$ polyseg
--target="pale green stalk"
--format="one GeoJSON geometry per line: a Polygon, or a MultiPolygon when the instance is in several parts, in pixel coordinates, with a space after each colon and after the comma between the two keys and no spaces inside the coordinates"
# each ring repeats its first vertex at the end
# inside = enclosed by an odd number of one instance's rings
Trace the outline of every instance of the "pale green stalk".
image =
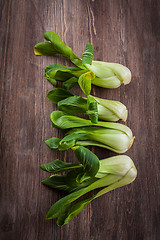
{"type": "Polygon", "coordinates": [[[125,85],[130,83],[131,79],[131,74],[130,70],[126,67],[122,65],[117,63],[113,63],[98,61],[92,61],[92,63],[91,65],[87,64],[85,64],[86,67],[96,75],[96,77],[92,80],[92,84],[102,87],[107,88],[115,88],[119,87],[122,83],[125,85]]]}
{"type": "Polygon", "coordinates": [[[103,99],[93,96],[92,96],[96,101],[98,104],[98,115],[100,119],[108,121],[119,121],[117,120],[122,119],[124,121],[126,121],[128,115],[128,111],[125,105],[120,102],[112,100],[103,99]]]}

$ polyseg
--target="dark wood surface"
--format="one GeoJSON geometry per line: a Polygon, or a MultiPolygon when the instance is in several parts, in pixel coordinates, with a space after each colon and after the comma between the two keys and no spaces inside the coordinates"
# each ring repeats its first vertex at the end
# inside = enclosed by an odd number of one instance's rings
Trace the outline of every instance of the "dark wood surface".
{"type": "MultiPolygon", "coordinates": [[[[56,0],[0,0],[0,19],[1,23],[0,30],[0,91],[1,97],[0,106],[1,146],[0,150],[1,164],[1,194],[0,205],[1,209],[0,218],[0,240],[6,240],[86,240],[156,240],[160,238],[160,110],[160,64],[160,5],[158,0],[137,0],[131,1],[123,0],[56,0]],[[67,226],[58,227],[55,220],[46,222],[45,216],[50,206],[65,194],[47,188],[39,182],[49,175],[40,170],[39,165],[57,158],[67,161],[71,161],[75,159],[72,152],[53,152],[45,146],[44,140],[53,136],[62,136],[62,132],[51,127],[49,115],[57,107],[46,99],[45,94],[53,88],[43,77],[45,65],[53,62],[70,65],[70,62],[60,57],[36,57],[33,52],[34,45],[43,39],[43,33],[48,30],[53,31],[60,35],[63,41],[73,49],[77,55],[81,56],[87,42],[91,42],[94,46],[94,59],[99,60],[122,63],[132,70],[132,82],[128,85],[112,90],[93,87],[92,92],[96,95],[104,98],[120,100],[127,105],[129,112],[127,123],[136,137],[133,147],[126,153],[133,159],[138,171],[137,179],[133,184],[111,192],[95,200],[89,205],[73,220],[67,226]]],[[[103,149],[91,148],[101,159],[115,154],[103,149]]],[[[79,88],[75,88],[75,93],[81,95],[79,88]]]]}

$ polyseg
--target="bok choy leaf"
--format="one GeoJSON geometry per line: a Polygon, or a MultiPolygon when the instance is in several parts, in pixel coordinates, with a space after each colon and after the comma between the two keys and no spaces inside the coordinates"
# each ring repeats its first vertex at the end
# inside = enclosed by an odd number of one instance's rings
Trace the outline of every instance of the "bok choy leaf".
{"type": "Polygon", "coordinates": [[[41,42],[35,45],[34,49],[35,55],[45,55],[49,56],[58,54],[61,55],[66,58],[69,58],[75,65],[80,66],[81,66],[83,69],[82,60],[80,59],[75,55],[70,47],[66,46],[57,34],[53,32],[48,31],[44,33],[44,38],[48,41],[47,43],[41,42]]]}
{"type": "Polygon", "coordinates": [[[82,63],[85,64],[90,64],[91,65],[92,64],[93,54],[93,46],[89,43],[87,43],[86,48],[83,54],[82,55],[82,63]]]}
{"type": "Polygon", "coordinates": [[[58,102],[71,96],[75,96],[73,94],[66,90],[61,88],[54,88],[56,89],[52,90],[49,92],[48,93],[46,96],[48,99],[54,103],[58,103],[58,102]]]}
{"type": "Polygon", "coordinates": [[[45,171],[51,173],[57,173],[66,171],[71,169],[82,168],[82,165],[78,164],[80,165],[71,163],[64,162],[60,160],[57,159],[53,161],[42,165],[41,164],[40,168],[45,171]]]}
{"type": "Polygon", "coordinates": [[[87,72],[83,74],[79,77],[78,82],[79,85],[83,92],[87,95],[89,95],[91,91],[91,82],[95,77],[94,73],[90,72],[87,72]]]}
{"type": "Polygon", "coordinates": [[[88,149],[81,146],[77,146],[73,148],[72,148],[80,164],[67,163],[59,160],[58,159],[49,163],[41,165],[41,169],[50,173],[57,173],[61,172],[70,171],[70,172],[64,175],[53,175],[46,179],[42,181],[42,183],[48,186],[56,188],[62,190],[68,191],[69,192],[74,190],[70,188],[78,189],[76,188],[80,187],[81,188],[93,182],[94,178],[98,171],[99,167],[99,160],[97,156],[89,150],[88,149]],[[74,178],[73,184],[72,186],[72,181],[74,178]],[[82,186],[81,182],[82,183],[85,182],[82,186]]]}
{"type": "Polygon", "coordinates": [[[63,82],[63,86],[65,89],[67,85],[68,90],[77,84],[78,84],[78,79],[82,74],[86,72],[86,70],[82,70],[78,68],[74,67],[67,67],[63,65],[53,63],[45,67],[45,75],[44,75],[47,79],[48,80],[55,86],[57,81],[67,82],[65,84],[65,86],[63,82]],[[69,83],[71,86],[69,87],[68,88],[69,83]],[[71,84],[72,82],[72,85],[71,84]]]}

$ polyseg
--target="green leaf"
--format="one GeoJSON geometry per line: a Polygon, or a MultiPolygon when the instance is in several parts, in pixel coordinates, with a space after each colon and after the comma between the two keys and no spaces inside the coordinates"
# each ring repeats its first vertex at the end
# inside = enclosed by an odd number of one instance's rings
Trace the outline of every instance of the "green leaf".
{"type": "Polygon", "coordinates": [[[87,114],[88,114],[90,119],[92,123],[98,123],[98,105],[96,101],[95,101],[93,97],[89,96],[87,98],[87,103],[88,107],[87,114]]]}
{"type": "Polygon", "coordinates": [[[62,100],[71,96],[73,96],[73,94],[66,90],[61,88],[54,88],[56,89],[52,90],[49,92],[48,93],[46,96],[48,99],[54,103],[57,103],[62,100]]]}
{"type": "Polygon", "coordinates": [[[64,172],[64,171],[77,168],[82,167],[81,165],[77,164],[70,163],[64,162],[60,160],[57,159],[53,161],[45,164],[40,165],[40,167],[41,169],[50,173],[55,173],[64,172]]]}
{"type": "Polygon", "coordinates": [[[35,47],[34,51],[36,55],[45,55],[49,56],[58,54],[64,56],[62,57],[68,58],[76,65],[82,69],[86,69],[86,67],[82,65],[82,60],[80,59],[75,55],[70,47],[66,46],[59,36],[56,33],[48,31],[44,33],[44,37],[48,42],[44,42],[38,43],[35,47]]]}
{"type": "Polygon", "coordinates": [[[53,47],[51,43],[45,42],[41,42],[37,44],[36,44],[34,48],[34,51],[35,55],[40,55],[51,56],[56,54],[56,51],[53,47]]]}
{"type": "Polygon", "coordinates": [[[91,65],[92,64],[93,54],[93,46],[89,43],[87,43],[86,48],[82,56],[82,63],[85,64],[90,64],[91,65]]]}
{"type": "Polygon", "coordinates": [[[83,166],[84,168],[84,173],[80,173],[77,177],[77,181],[81,183],[86,180],[90,178],[95,176],[97,174],[99,167],[99,160],[97,156],[88,149],[81,146],[77,146],[72,148],[75,153],[78,160],[83,166]]]}
{"type": "Polygon", "coordinates": [[[76,142],[78,139],[82,139],[85,140],[85,135],[86,137],[87,133],[80,132],[82,133],[75,133],[68,135],[67,135],[62,139],[56,138],[54,137],[49,139],[45,141],[46,144],[50,149],[64,151],[62,150],[67,150],[72,147],[75,146],[76,142]]]}
{"type": "Polygon", "coordinates": [[[47,41],[51,42],[52,46],[52,47],[57,55],[58,54],[59,54],[66,58],[71,58],[69,57],[73,55],[74,57],[74,54],[70,47],[66,46],[57,34],[53,32],[48,31],[44,33],[44,37],[47,41]]]}
{"type": "Polygon", "coordinates": [[[79,77],[78,82],[79,85],[83,92],[87,95],[89,95],[91,91],[91,82],[95,77],[94,73],[90,72],[87,72],[83,74],[79,77]]]}
{"type": "Polygon", "coordinates": [[[112,100],[103,99],[96,97],[92,96],[99,105],[99,117],[101,117],[101,119],[109,121],[116,121],[120,119],[123,119],[121,120],[126,121],[128,112],[126,106],[120,102],[112,100]]]}
{"type": "Polygon", "coordinates": [[[124,125],[119,123],[105,122],[98,122],[97,124],[93,123],[89,120],[83,119],[79,117],[73,116],[68,115],[60,111],[54,111],[50,117],[53,125],[62,129],[66,129],[73,128],[72,130],[68,131],[66,136],[61,140],[60,139],[59,143],[57,147],[52,149],[67,150],[75,145],[86,146],[91,145],[103,147],[115,152],[119,153],[123,153],[127,151],[132,145],[134,138],[131,129],[124,125]],[[94,125],[96,127],[90,127],[94,125]]]}
{"type": "Polygon", "coordinates": [[[51,219],[56,218],[63,214],[67,211],[70,206],[71,203],[87,192],[86,188],[83,188],[79,190],[71,193],[68,195],[64,197],[51,206],[51,207],[48,212],[46,216],[46,219],[51,219]]]}
{"type": "MultiPolygon", "coordinates": [[[[83,192],[80,190],[78,191],[80,194],[79,198],[80,197],[86,193],[92,191],[90,190],[96,189],[101,187],[105,187],[96,194],[93,196],[80,202],[75,204],[70,208],[69,207],[71,206],[66,204],[66,207],[64,211],[64,204],[62,209],[62,206],[59,206],[61,209],[59,209],[59,213],[57,223],[58,226],[62,226],[68,224],[69,220],[70,221],[84,209],[91,201],[104,194],[112,190],[125,185],[129,183],[125,181],[125,184],[124,183],[123,179],[122,181],[122,176],[114,175],[115,174],[111,175],[109,175],[102,178],[104,179],[100,179],[94,182],[92,182],[94,183],[87,186],[89,187],[84,188],[84,192],[83,192]]],[[[76,200],[74,196],[70,194],[72,202],[76,200]]],[[[53,204],[52,208],[54,206],[53,204]]]]}
{"type": "Polygon", "coordinates": [[[75,116],[72,116],[68,115],[65,113],[61,111],[55,111],[51,113],[50,118],[50,119],[54,126],[59,127],[57,128],[65,129],[77,127],[88,126],[93,124],[88,120],[75,116]]]}
{"type": "Polygon", "coordinates": [[[62,87],[67,90],[69,90],[73,88],[74,86],[78,85],[78,79],[75,77],[71,77],[71,78],[67,80],[64,82],[63,81],[62,87]]]}
{"type": "Polygon", "coordinates": [[[70,97],[69,97],[59,102],[58,103],[58,109],[68,114],[74,115],[75,114],[82,113],[86,113],[87,107],[87,103],[86,99],[83,98],[79,96],[72,96],[70,97]]]}
{"type": "Polygon", "coordinates": [[[82,60],[77,57],[74,53],[71,48],[65,45],[64,43],[56,33],[48,31],[44,33],[44,37],[47,41],[51,42],[53,48],[57,55],[58,54],[59,54],[66,58],[69,58],[74,64],[83,69],[87,69],[86,68],[82,63],[82,60]]]}
{"type": "Polygon", "coordinates": [[[46,78],[55,88],[57,84],[57,81],[53,78],[51,78],[46,75],[46,78]]]}
{"type": "Polygon", "coordinates": [[[67,213],[64,213],[59,216],[57,220],[57,224],[58,226],[62,226],[68,224],[69,220],[70,221],[84,209],[95,197],[96,196],[93,196],[87,199],[83,200],[80,202],[74,205],[69,209],[67,213]]]}
{"type": "Polygon", "coordinates": [[[48,79],[53,79],[63,81],[65,81],[69,79],[74,76],[74,74],[79,76],[80,74],[81,76],[81,71],[82,71],[82,73],[85,71],[80,70],[78,68],[74,67],[67,67],[63,65],[53,63],[51,64],[47,66],[46,65],[45,71],[45,75],[44,75],[47,79],[50,78],[48,79]]]}
{"type": "Polygon", "coordinates": [[[78,164],[79,168],[73,170],[64,175],[53,175],[48,178],[44,179],[42,182],[43,184],[48,186],[49,187],[54,188],[65,191],[70,193],[71,192],[76,191],[80,189],[88,186],[93,183],[96,179],[97,178],[93,178],[86,181],[80,184],[81,183],[78,183],[76,179],[78,174],[83,173],[84,175],[84,171],[82,165],[78,164]]]}
{"type": "Polygon", "coordinates": [[[52,70],[53,71],[52,76],[55,75],[54,72],[54,71],[58,71],[58,70],[66,72],[64,71],[68,72],[73,71],[77,72],[75,71],[80,71],[79,68],[75,67],[68,67],[60,64],[52,63],[48,65],[45,67],[45,72],[48,72],[52,70]]]}
{"type": "Polygon", "coordinates": [[[54,150],[58,150],[59,146],[59,142],[62,140],[59,138],[54,137],[52,138],[51,138],[45,141],[45,144],[50,148],[54,150]]]}
{"type": "Polygon", "coordinates": [[[87,112],[87,114],[88,114],[90,119],[92,123],[98,123],[98,110],[97,103],[95,102],[91,102],[89,105],[87,112]]]}
{"type": "MultiPolygon", "coordinates": [[[[59,200],[53,205],[51,207],[46,216],[46,219],[51,219],[59,217],[61,218],[70,207],[72,202],[73,202],[88,192],[89,192],[97,188],[103,187],[107,185],[107,184],[111,184],[117,181],[123,177],[121,176],[119,176],[109,175],[105,177],[97,180],[95,181],[91,184],[86,187],[83,188],[73,192],[59,200]],[[108,179],[110,180],[107,180],[108,179]]],[[[78,205],[79,207],[81,206],[79,205],[78,205]]],[[[94,196],[93,199],[95,198],[94,196]]],[[[77,214],[79,213],[78,211],[77,214]]]]}
{"type": "Polygon", "coordinates": [[[65,175],[56,175],[50,176],[50,177],[43,180],[42,183],[48,186],[71,192],[80,188],[85,187],[94,182],[95,180],[93,177],[97,174],[99,167],[99,160],[95,154],[94,154],[89,150],[81,146],[79,146],[73,148],[78,160],[81,164],[66,163],[59,160],[58,159],[49,163],[41,165],[41,169],[50,173],[54,173],[63,172],[69,170],[73,170],[71,171],[65,175]]]}
{"type": "Polygon", "coordinates": [[[79,139],[83,139],[83,140],[87,139],[84,137],[88,134],[86,133],[80,132],[82,133],[75,133],[68,135],[65,136],[59,143],[59,148],[57,149],[62,150],[67,150],[72,147],[76,145],[76,141],[79,139]]]}
{"type": "MultiPolygon", "coordinates": [[[[47,219],[45,220],[47,220],[51,219],[56,218],[62,214],[63,214],[67,211],[71,204],[70,203],[68,204],[63,204],[63,201],[61,205],[61,202],[57,208],[57,204],[55,208],[55,205],[57,202],[56,203],[52,205],[47,214],[45,218],[47,219]]],[[[59,202],[61,200],[60,198],[59,202]]],[[[72,192],[71,194],[73,194],[72,192]]]]}

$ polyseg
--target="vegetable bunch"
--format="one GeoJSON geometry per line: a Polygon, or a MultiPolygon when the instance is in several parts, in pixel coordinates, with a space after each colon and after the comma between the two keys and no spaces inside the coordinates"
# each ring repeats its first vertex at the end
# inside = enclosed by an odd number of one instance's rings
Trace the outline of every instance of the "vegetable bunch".
{"type": "Polygon", "coordinates": [[[53,126],[63,129],[69,129],[72,127],[73,129],[68,131],[65,136],[62,140],[54,137],[50,139],[46,140],[46,145],[52,149],[59,150],[67,150],[71,147],[79,145],[87,146],[90,145],[98,146],[109,149],[115,152],[119,153],[123,153],[127,151],[131,146],[133,142],[134,138],[132,132],[128,127],[124,125],[119,123],[105,122],[99,122],[95,124],[88,120],[75,116],[67,115],[61,111],[55,111],[51,113],[50,118],[53,126]]]}
{"type": "Polygon", "coordinates": [[[73,147],[73,151],[74,151],[78,159],[81,164],[65,163],[59,160],[54,161],[46,164],[40,165],[43,170],[53,174],[48,178],[43,180],[42,183],[50,187],[55,188],[66,191],[69,194],[58,201],[52,206],[46,216],[46,219],[50,219],[57,218],[57,225],[60,226],[67,224],[71,220],[87,205],[93,200],[102,195],[110,191],[128,184],[135,180],[137,172],[133,162],[129,157],[125,155],[121,155],[101,160],[98,159],[97,156],[87,149],[81,146],[73,147]],[[71,202],[72,203],[79,198],[89,192],[97,188],[101,188],[98,192],[90,197],[83,200],[71,206],[71,202]],[[63,172],[67,170],[69,172],[64,175],[56,175],[55,173],[63,172]]]}
{"type": "Polygon", "coordinates": [[[52,32],[45,32],[44,37],[48,42],[40,42],[35,46],[34,51],[36,55],[43,55],[50,56],[58,54],[66,58],[70,59],[72,63],[78,67],[68,67],[61,65],[53,63],[45,68],[45,76],[55,87],[57,79],[64,82],[64,88],[71,89],[74,85],[78,83],[83,91],[89,96],[91,89],[91,84],[105,88],[115,88],[119,87],[122,83],[127,85],[131,80],[131,74],[130,70],[126,67],[120,64],[116,63],[110,63],[98,61],[92,61],[93,57],[93,48],[91,44],[87,43],[85,51],[82,55],[82,59],[78,58],[73,52],[71,48],[65,45],[57,34],[52,32]]]}
{"type": "Polygon", "coordinates": [[[68,114],[75,115],[73,114],[83,113],[88,115],[90,119],[93,123],[97,123],[98,119],[108,121],[112,121],[114,122],[120,120],[126,121],[128,113],[128,111],[125,105],[120,102],[111,100],[103,99],[90,95],[86,98],[85,97],[77,96],[64,89],[60,88],[56,88],[52,90],[47,94],[47,98],[51,101],[58,104],[57,105],[58,109],[68,114]]]}
{"type": "Polygon", "coordinates": [[[128,84],[131,80],[131,73],[129,69],[122,65],[117,63],[110,63],[98,61],[93,61],[93,48],[91,44],[87,43],[85,51],[82,55],[82,59],[77,57],[70,47],[66,46],[57,34],[50,32],[46,32],[43,37],[48,41],[39,43],[35,46],[34,51],[36,55],[43,55],[50,56],[58,54],[71,60],[75,67],[68,67],[53,63],[45,67],[45,76],[52,85],[56,86],[58,81],[62,81],[62,88],[56,88],[52,90],[47,94],[47,98],[54,103],[56,103],[59,110],[51,113],[50,118],[53,127],[59,128],[65,130],[65,135],[62,139],[53,137],[45,141],[46,145],[51,149],[56,150],[67,150],[71,148],[78,159],[79,163],[67,163],[58,159],[40,166],[43,171],[53,174],[41,182],[50,187],[65,191],[69,194],[53,204],[46,216],[46,219],[57,218],[57,225],[61,226],[66,224],[71,220],[88,204],[94,199],[114,189],[131,183],[136,178],[137,172],[133,162],[130,157],[123,155],[119,155],[101,160],[93,153],[85,147],[91,145],[109,149],[117,153],[125,153],[132,145],[134,138],[131,129],[124,125],[115,122],[119,120],[127,121],[128,110],[125,105],[117,101],[98,98],[90,94],[92,84],[105,88],[116,88],[122,84],[128,84]],[[70,92],[70,89],[79,84],[81,89],[86,95],[86,97],[77,96],[70,92]],[[99,188],[102,188],[90,197],[75,203],[75,201],[85,194],[99,188]],[[76,116],[79,113],[88,115],[89,120],[76,116]],[[61,175],[62,171],[66,174],[61,175]]]}

